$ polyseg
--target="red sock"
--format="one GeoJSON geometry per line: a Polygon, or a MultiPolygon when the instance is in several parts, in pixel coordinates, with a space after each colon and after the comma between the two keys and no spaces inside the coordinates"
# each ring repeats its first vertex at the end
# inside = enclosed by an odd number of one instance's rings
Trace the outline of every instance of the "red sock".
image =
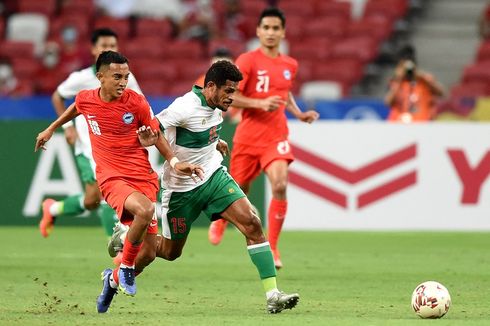
{"type": "Polygon", "coordinates": [[[136,257],[142,246],[142,243],[137,244],[133,244],[129,241],[127,237],[126,237],[123,248],[123,254],[121,263],[127,266],[134,266],[136,257]]]}
{"type": "Polygon", "coordinates": [[[278,200],[273,198],[270,203],[268,214],[268,239],[272,250],[277,250],[277,244],[282,227],[286,215],[287,209],[287,200],[278,200]]]}

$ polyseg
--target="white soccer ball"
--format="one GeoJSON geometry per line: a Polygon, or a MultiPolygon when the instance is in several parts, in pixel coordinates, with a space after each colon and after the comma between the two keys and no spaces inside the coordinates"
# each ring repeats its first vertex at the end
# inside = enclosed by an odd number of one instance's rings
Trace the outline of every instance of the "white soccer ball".
{"type": "Polygon", "coordinates": [[[451,299],[448,290],[440,283],[433,281],[426,281],[417,286],[413,292],[412,297],[412,307],[416,314],[423,318],[442,318],[448,311],[451,304],[451,299]]]}

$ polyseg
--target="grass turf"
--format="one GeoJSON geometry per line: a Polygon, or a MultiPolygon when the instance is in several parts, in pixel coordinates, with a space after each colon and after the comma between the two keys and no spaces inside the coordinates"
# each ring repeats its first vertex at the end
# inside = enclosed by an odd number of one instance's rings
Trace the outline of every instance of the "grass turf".
{"type": "Polygon", "coordinates": [[[296,309],[276,315],[266,315],[263,290],[256,271],[248,256],[242,236],[229,228],[222,245],[215,247],[208,244],[206,230],[198,227],[192,231],[182,257],[172,263],[158,259],[137,279],[138,291],[136,297],[116,296],[108,314],[96,314],[95,300],[101,289],[100,272],[112,264],[105,248],[106,241],[101,228],[57,227],[49,238],[43,240],[35,227],[2,227],[0,231],[1,246],[0,299],[0,325],[161,325],[165,324],[190,325],[417,325],[425,324],[450,325],[490,325],[490,279],[487,274],[490,269],[490,235],[486,233],[407,233],[339,232],[283,232],[281,241],[282,257],[285,268],[278,273],[278,286],[286,292],[298,291],[302,297],[296,309]],[[427,280],[436,280],[444,284],[451,293],[453,304],[446,316],[440,320],[422,320],[411,311],[410,302],[411,293],[417,284],[427,280]]]}

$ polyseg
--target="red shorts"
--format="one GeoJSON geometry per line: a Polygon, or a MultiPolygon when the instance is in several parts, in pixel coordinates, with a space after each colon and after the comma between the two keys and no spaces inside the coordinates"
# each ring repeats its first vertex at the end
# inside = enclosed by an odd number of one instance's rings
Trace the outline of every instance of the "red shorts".
{"type": "Polygon", "coordinates": [[[284,160],[288,162],[288,164],[294,161],[294,159],[289,142],[285,140],[270,145],[266,147],[258,147],[241,144],[234,144],[233,147],[230,163],[230,173],[238,184],[244,184],[252,182],[260,173],[261,171],[266,169],[269,164],[276,160],[284,160]]]}
{"type": "MultiPolygon", "coordinates": [[[[154,203],[156,202],[157,193],[159,188],[157,179],[149,181],[144,181],[132,179],[115,178],[111,178],[104,181],[99,187],[104,198],[109,205],[115,210],[120,221],[126,225],[130,225],[134,218],[124,207],[125,202],[129,195],[135,192],[139,192],[143,194],[154,203]]],[[[155,214],[154,219],[150,224],[147,231],[148,234],[158,234],[158,224],[155,214]]]]}

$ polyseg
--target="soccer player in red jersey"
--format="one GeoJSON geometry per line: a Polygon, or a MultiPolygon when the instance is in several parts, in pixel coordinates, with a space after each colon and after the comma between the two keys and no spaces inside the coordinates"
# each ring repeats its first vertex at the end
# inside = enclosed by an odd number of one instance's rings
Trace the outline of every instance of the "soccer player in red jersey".
{"type": "MultiPolygon", "coordinates": [[[[99,89],[81,91],[76,97],[75,102],[54,122],[37,136],[35,150],[41,148],[45,149],[45,143],[49,140],[56,129],[82,113],[89,127],[93,154],[96,164],[96,173],[102,195],[109,205],[115,209],[121,222],[130,226],[124,245],[121,265],[113,271],[109,269],[103,270],[103,290],[97,301],[98,312],[106,312],[118,288],[127,295],[136,295],[135,274],[135,259],[140,250],[154,250],[158,228],[154,205],[158,188],[158,177],[148,161],[148,151],[139,143],[138,132],[158,133],[156,147],[178,173],[202,178],[203,171],[199,166],[179,161],[174,155],[168,143],[159,131],[159,122],[154,116],[145,98],[132,90],[126,88],[129,75],[128,60],[121,54],[111,51],[105,51],[98,57],[96,64],[96,74],[101,86],[99,89]]],[[[145,261],[138,264],[147,266],[152,261],[145,261]]]]}
{"type": "MultiPolygon", "coordinates": [[[[282,12],[276,8],[268,8],[263,11],[259,19],[256,31],[261,46],[257,49],[238,56],[236,63],[243,75],[243,79],[239,85],[239,93],[234,96],[233,106],[244,109],[242,113],[242,120],[238,126],[233,140],[234,144],[230,165],[230,173],[244,191],[248,193],[251,183],[263,169],[272,187],[272,199],[270,203],[268,214],[268,237],[273,254],[276,268],[281,268],[282,264],[277,246],[279,236],[287,209],[287,199],[286,194],[288,170],[288,166],[294,159],[288,140],[288,128],[285,110],[289,111],[298,119],[304,122],[310,123],[318,119],[318,113],[314,111],[302,112],[297,105],[291,91],[292,85],[299,65],[296,60],[279,52],[280,41],[285,37],[285,18],[282,12]]],[[[220,244],[227,222],[222,219],[212,223],[209,232],[209,241],[214,244],[220,244]]]]}

